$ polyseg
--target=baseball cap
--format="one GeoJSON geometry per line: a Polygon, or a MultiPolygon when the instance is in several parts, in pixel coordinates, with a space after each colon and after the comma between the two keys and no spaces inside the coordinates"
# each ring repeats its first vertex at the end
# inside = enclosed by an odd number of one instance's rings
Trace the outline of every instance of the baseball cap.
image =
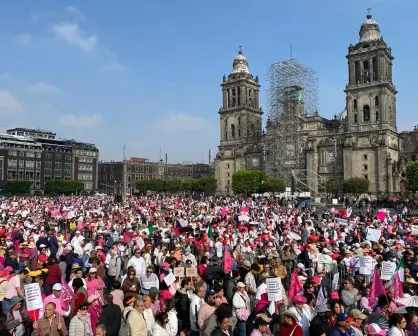
{"type": "Polygon", "coordinates": [[[247,286],[242,282],[238,282],[237,284],[237,288],[242,288],[247,286]]]}
{"type": "Polygon", "coordinates": [[[338,313],[336,317],[338,322],[352,322],[353,320],[353,318],[352,318],[347,315],[343,313],[340,313],[339,315],[338,313]]]}
{"type": "Polygon", "coordinates": [[[296,266],[304,271],[305,271],[305,267],[302,263],[298,263],[296,266]]]}
{"type": "Polygon", "coordinates": [[[61,291],[62,289],[62,285],[59,283],[57,283],[53,285],[52,290],[61,291]]]}
{"type": "Polygon", "coordinates": [[[368,325],[367,324],[366,328],[365,328],[368,335],[386,335],[386,330],[380,328],[377,324],[373,323],[368,325]]]}

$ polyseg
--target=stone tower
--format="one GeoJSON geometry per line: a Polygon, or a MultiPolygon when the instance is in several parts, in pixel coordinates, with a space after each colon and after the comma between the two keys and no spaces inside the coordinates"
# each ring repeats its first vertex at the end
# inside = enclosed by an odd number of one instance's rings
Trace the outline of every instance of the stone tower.
{"type": "Polygon", "coordinates": [[[243,56],[241,46],[238,55],[234,58],[232,71],[227,78],[224,74],[222,85],[222,106],[219,110],[220,118],[220,143],[218,152],[215,161],[215,175],[218,182],[218,192],[223,193],[231,192],[232,176],[236,171],[250,169],[262,169],[262,151],[261,147],[262,125],[262,110],[259,106],[259,88],[258,77],[254,77],[250,74],[246,57],[243,56]]]}
{"type": "Polygon", "coordinates": [[[393,58],[391,49],[386,43],[381,35],[379,25],[373,20],[369,10],[366,20],[362,23],[359,34],[359,42],[354,45],[350,44],[347,57],[348,61],[349,77],[345,90],[346,96],[346,112],[344,130],[346,134],[343,153],[344,169],[344,178],[359,177],[370,179],[370,192],[374,194],[385,194],[390,193],[397,189],[394,185],[392,164],[398,160],[398,135],[396,131],[396,88],[392,81],[392,64],[393,58]]]}

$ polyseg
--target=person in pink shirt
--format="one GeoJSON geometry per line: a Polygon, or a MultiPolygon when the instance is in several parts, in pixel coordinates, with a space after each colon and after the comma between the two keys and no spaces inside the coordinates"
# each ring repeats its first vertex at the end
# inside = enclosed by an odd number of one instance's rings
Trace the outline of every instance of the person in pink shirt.
{"type": "Polygon", "coordinates": [[[23,299],[25,298],[23,290],[21,288],[21,282],[29,273],[30,272],[26,269],[22,269],[19,274],[14,276],[10,278],[7,284],[5,297],[2,303],[4,313],[5,312],[9,310],[9,302],[12,297],[17,296],[21,297],[23,299]]]}
{"type": "Polygon", "coordinates": [[[63,316],[68,316],[70,312],[70,308],[66,311],[63,310],[61,303],[61,293],[62,287],[60,283],[57,283],[53,285],[52,290],[52,294],[48,295],[44,300],[44,309],[47,304],[51,302],[55,304],[56,306],[56,313],[63,316]]]}
{"type": "Polygon", "coordinates": [[[93,267],[90,267],[88,277],[86,278],[87,292],[89,296],[94,295],[98,292],[101,293],[101,290],[106,286],[101,278],[97,276],[97,269],[93,267]]]}

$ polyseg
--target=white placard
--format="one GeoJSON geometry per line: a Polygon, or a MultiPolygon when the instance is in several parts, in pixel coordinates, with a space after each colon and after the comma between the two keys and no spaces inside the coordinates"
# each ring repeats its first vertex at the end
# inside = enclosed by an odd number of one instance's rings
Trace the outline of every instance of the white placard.
{"type": "Polygon", "coordinates": [[[164,280],[168,287],[169,286],[176,280],[176,279],[173,273],[169,273],[168,275],[164,277],[164,280]]]}
{"type": "Polygon", "coordinates": [[[418,235],[418,225],[411,225],[411,231],[412,235],[418,235]]]}
{"type": "Polygon", "coordinates": [[[388,261],[384,261],[382,262],[381,275],[381,280],[391,280],[396,270],[396,263],[395,263],[388,261]]]}
{"type": "Polygon", "coordinates": [[[339,225],[346,225],[348,224],[348,220],[339,218],[338,217],[337,221],[339,225]]]}
{"type": "Polygon", "coordinates": [[[376,229],[368,228],[367,229],[367,233],[366,240],[369,240],[374,242],[378,242],[381,236],[381,231],[376,229]]]}
{"type": "Polygon", "coordinates": [[[332,291],[334,291],[338,289],[339,285],[339,275],[340,277],[339,273],[335,273],[333,276],[332,285],[332,291]]]}
{"type": "Polygon", "coordinates": [[[317,265],[318,271],[322,270],[324,266],[324,255],[321,253],[319,253],[317,257],[318,258],[317,265]]]}
{"type": "Polygon", "coordinates": [[[338,199],[334,199],[336,198],[332,199],[332,205],[338,205],[338,199]]]}
{"type": "Polygon", "coordinates": [[[141,250],[145,247],[145,243],[143,239],[141,238],[140,238],[137,240],[138,246],[141,250]]]}
{"type": "Polygon", "coordinates": [[[37,310],[38,309],[42,309],[43,307],[41,290],[39,284],[37,283],[31,283],[33,284],[28,284],[24,286],[24,291],[27,311],[37,310]]]}
{"type": "Polygon", "coordinates": [[[361,256],[360,259],[360,274],[367,275],[371,275],[373,271],[373,258],[370,256],[361,256]]]}
{"type": "Polygon", "coordinates": [[[281,278],[279,277],[272,277],[266,279],[267,291],[268,297],[268,301],[273,302],[282,300],[283,297],[282,292],[282,285],[281,278]]]}

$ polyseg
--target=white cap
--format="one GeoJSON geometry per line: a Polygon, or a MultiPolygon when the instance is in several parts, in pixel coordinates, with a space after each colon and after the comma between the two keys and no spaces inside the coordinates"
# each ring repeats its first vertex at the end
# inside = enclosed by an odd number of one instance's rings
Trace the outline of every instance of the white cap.
{"type": "Polygon", "coordinates": [[[237,284],[237,288],[243,288],[247,286],[242,282],[238,282],[237,284]]]}
{"type": "Polygon", "coordinates": [[[323,248],[322,253],[327,254],[331,253],[331,251],[329,249],[325,248],[323,248]]]}
{"type": "Polygon", "coordinates": [[[62,285],[59,283],[57,283],[53,285],[52,290],[61,291],[62,289],[62,285]]]}
{"type": "Polygon", "coordinates": [[[302,276],[298,276],[299,281],[305,281],[308,279],[306,277],[302,276]]]}
{"type": "Polygon", "coordinates": [[[47,246],[45,244],[41,244],[40,243],[39,248],[44,248],[47,246]]]}
{"type": "Polygon", "coordinates": [[[89,270],[89,273],[93,273],[97,272],[97,268],[93,267],[92,266],[89,270]]]}
{"type": "Polygon", "coordinates": [[[303,270],[304,271],[305,271],[305,267],[302,263],[298,263],[297,266],[299,268],[303,270]]]}

